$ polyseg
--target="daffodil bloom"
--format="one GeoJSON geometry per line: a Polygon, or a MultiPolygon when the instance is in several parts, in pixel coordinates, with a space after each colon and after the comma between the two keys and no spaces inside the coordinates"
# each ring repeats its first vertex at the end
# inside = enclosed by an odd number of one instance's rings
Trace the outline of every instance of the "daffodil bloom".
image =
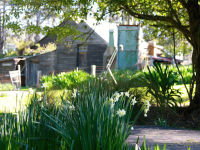
{"type": "Polygon", "coordinates": [[[149,107],[152,105],[147,105],[147,109],[149,110],[149,107]]]}
{"type": "Polygon", "coordinates": [[[124,92],[119,93],[121,94],[122,97],[124,94],[124,92]]]}
{"type": "Polygon", "coordinates": [[[46,89],[48,87],[47,84],[48,83],[43,83],[43,85],[41,87],[46,89]]]}
{"type": "Polygon", "coordinates": [[[115,104],[115,103],[112,102],[111,104],[111,108],[113,108],[115,104]]]}
{"type": "Polygon", "coordinates": [[[41,97],[37,100],[40,101],[44,98],[41,97]]]}
{"type": "Polygon", "coordinates": [[[136,99],[135,101],[136,97],[135,96],[134,99],[131,100],[131,105],[133,105],[134,107],[135,103],[137,103],[136,99]]]}
{"type": "Polygon", "coordinates": [[[74,105],[70,105],[72,106],[69,106],[70,111],[71,110],[75,110],[75,109],[74,105]]]}
{"type": "Polygon", "coordinates": [[[146,102],[147,109],[149,110],[150,105],[151,106],[148,100],[146,102]]]}
{"type": "Polygon", "coordinates": [[[114,102],[114,99],[111,97],[109,101],[112,102],[114,102]]]}
{"type": "Polygon", "coordinates": [[[146,109],[144,111],[145,114],[148,114],[146,113],[150,110],[146,109]]]}
{"type": "Polygon", "coordinates": [[[125,96],[129,97],[129,92],[125,92],[125,96]]]}
{"type": "Polygon", "coordinates": [[[124,116],[125,114],[126,116],[126,111],[124,109],[120,110],[120,108],[117,112],[117,113],[119,116],[120,117],[124,116]]]}
{"type": "Polygon", "coordinates": [[[73,89],[74,93],[78,92],[77,91],[77,89],[73,89]]]}
{"type": "Polygon", "coordinates": [[[120,94],[117,92],[116,92],[112,95],[115,97],[120,97],[120,94]]]}
{"type": "Polygon", "coordinates": [[[35,91],[31,88],[29,88],[30,95],[31,94],[35,93],[33,92],[35,91]]]}
{"type": "Polygon", "coordinates": [[[76,97],[76,93],[72,93],[72,97],[75,98],[76,97]]]}
{"type": "Polygon", "coordinates": [[[114,102],[117,102],[119,100],[119,96],[116,96],[114,100],[114,102]]]}
{"type": "Polygon", "coordinates": [[[43,93],[40,92],[37,92],[37,93],[39,96],[43,93]]]}
{"type": "Polygon", "coordinates": [[[144,117],[147,117],[147,114],[144,114],[144,117]]]}

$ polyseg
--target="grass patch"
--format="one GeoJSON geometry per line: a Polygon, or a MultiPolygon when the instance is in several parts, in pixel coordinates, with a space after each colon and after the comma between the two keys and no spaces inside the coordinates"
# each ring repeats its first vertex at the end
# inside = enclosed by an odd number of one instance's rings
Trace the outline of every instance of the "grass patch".
{"type": "MultiPolygon", "coordinates": [[[[29,91],[29,89],[30,87],[28,87],[22,86],[20,91],[29,91]]],[[[35,90],[38,88],[34,87],[31,87],[34,91],[35,90]]]]}

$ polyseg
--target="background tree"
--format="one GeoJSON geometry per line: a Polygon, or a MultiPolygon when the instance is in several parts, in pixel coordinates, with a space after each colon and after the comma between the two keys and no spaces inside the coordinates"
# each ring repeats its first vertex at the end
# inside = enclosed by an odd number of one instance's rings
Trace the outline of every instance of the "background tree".
{"type": "MultiPolygon", "coordinates": [[[[13,4],[17,4],[18,6],[17,11],[12,12],[16,18],[20,13],[26,9],[32,9],[36,11],[46,8],[49,12],[53,12],[56,14],[61,14],[61,21],[67,19],[75,21],[79,18],[86,19],[88,13],[93,11],[93,15],[98,21],[103,19],[105,15],[112,13],[113,15],[117,15],[121,13],[123,15],[131,16],[135,18],[141,19],[141,24],[146,25],[152,26],[156,27],[155,34],[160,32],[167,37],[170,35],[167,33],[174,33],[175,36],[182,36],[192,45],[193,49],[193,54],[192,59],[194,71],[197,73],[192,79],[197,82],[196,83],[195,95],[193,99],[190,98],[190,104],[200,108],[200,2],[197,0],[132,0],[88,0],[79,0],[75,1],[71,0],[47,0],[13,0],[13,4]],[[64,7],[66,11],[61,13],[61,11],[64,7]],[[92,7],[97,6],[95,10],[92,7]]],[[[68,34],[73,34],[73,29],[68,32],[70,27],[66,26],[65,28],[60,29],[59,27],[53,28],[46,27],[42,29],[44,33],[48,33],[57,34],[60,40],[68,34]]],[[[14,25],[15,29],[19,26],[15,26],[14,25]]]]}
{"type": "MultiPolygon", "coordinates": [[[[155,41],[157,45],[162,45],[164,48],[163,52],[165,53],[161,54],[165,57],[173,57],[174,46],[172,34],[171,36],[169,32],[168,35],[169,36],[162,35],[161,31],[157,36],[157,30],[154,34],[154,27],[149,27],[148,25],[144,27],[143,26],[144,38],[147,41],[155,41]]],[[[193,50],[191,45],[184,37],[176,36],[175,39],[175,43],[176,49],[175,54],[179,56],[183,56],[183,58],[187,57],[193,50]]]]}
{"type": "MultiPolygon", "coordinates": [[[[193,49],[192,61],[193,63],[193,68],[196,73],[192,79],[192,83],[196,82],[195,97],[190,97],[190,104],[200,108],[200,2],[197,0],[158,0],[136,0],[132,1],[128,0],[105,0],[97,2],[99,7],[98,11],[98,15],[95,15],[98,21],[102,15],[110,12],[117,13],[122,10],[128,15],[130,15],[136,18],[141,19],[142,24],[151,26],[156,27],[153,35],[158,35],[159,32],[166,37],[173,34],[176,38],[178,36],[183,37],[192,45],[193,49]]],[[[188,96],[191,92],[191,89],[189,94],[189,91],[188,96]]]]}

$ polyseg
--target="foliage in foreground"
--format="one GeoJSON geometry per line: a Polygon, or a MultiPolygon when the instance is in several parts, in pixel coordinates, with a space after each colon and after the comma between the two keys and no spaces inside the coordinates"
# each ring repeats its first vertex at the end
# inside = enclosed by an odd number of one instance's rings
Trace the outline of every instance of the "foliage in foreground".
{"type": "MultiPolygon", "coordinates": [[[[80,87],[79,90],[74,89],[71,97],[69,100],[59,99],[62,103],[62,105],[58,107],[52,103],[50,106],[46,93],[43,100],[37,94],[33,94],[31,103],[27,105],[27,109],[23,109],[15,114],[5,114],[2,123],[0,133],[1,134],[0,147],[6,150],[16,149],[17,150],[25,149],[36,150],[42,150],[46,149],[48,150],[61,149],[59,150],[73,149],[77,150],[82,149],[88,150],[99,149],[115,150],[117,149],[121,150],[126,148],[125,141],[129,135],[131,129],[128,125],[132,126],[137,118],[130,124],[130,119],[133,106],[136,102],[134,98],[128,92],[124,93],[115,93],[113,94],[103,90],[102,84],[96,87],[95,85],[89,82],[89,85],[80,87]]],[[[149,103],[145,103],[138,113],[137,117],[147,107],[149,103]]],[[[95,81],[99,83],[99,80],[95,81]]]]}

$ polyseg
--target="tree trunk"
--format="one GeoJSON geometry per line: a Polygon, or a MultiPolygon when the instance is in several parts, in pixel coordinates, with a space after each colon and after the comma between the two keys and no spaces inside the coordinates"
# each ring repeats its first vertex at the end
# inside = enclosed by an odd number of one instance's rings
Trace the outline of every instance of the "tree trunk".
{"type": "MultiPolygon", "coordinates": [[[[192,60],[193,65],[195,74],[196,76],[195,75],[196,86],[195,91],[195,95],[192,100],[191,102],[190,100],[190,107],[194,109],[200,108],[200,38],[197,32],[195,33],[193,33],[192,40],[193,51],[192,60]]],[[[197,30],[198,32],[198,27],[197,30]]]]}
{"type": "Polygon", "coordinates": [[[198,53],[198,49],[195,49],[194,47],[193,55],[197,55],[196,56],[196,62],[194,62],[195,60],[193,60],[194,66],[196,74],[196,83],[195,96],[194,96],[192,101],[191,104],[192,105],[197,105],[200,109],[200,53],[198,53]]]}

